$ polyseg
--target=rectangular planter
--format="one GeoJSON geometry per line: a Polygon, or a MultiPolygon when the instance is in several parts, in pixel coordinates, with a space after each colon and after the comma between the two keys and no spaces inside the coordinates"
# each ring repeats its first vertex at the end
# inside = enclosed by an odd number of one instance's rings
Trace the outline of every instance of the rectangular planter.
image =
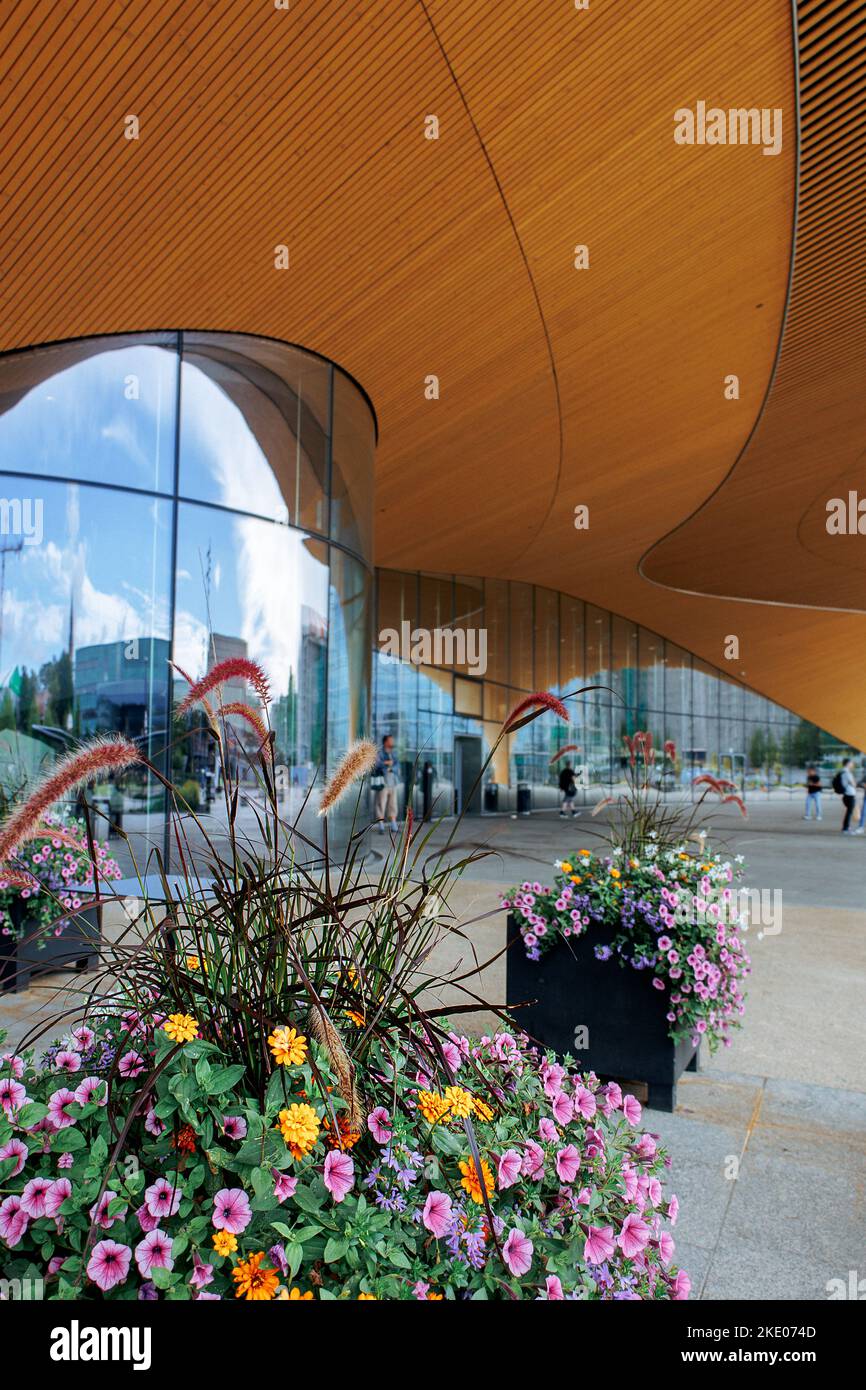
{"type": "Polygon", "coordinates": [[[585,936],[558,943],[537,962],[528,961],[516,923],[509,913],[506,996],[509,1008],[525,1003],[527,1007],[515,1008],[514,1019],[532,1039],[560,1054],[570,1053],[584,1070],[593,1070],[600,1078],[646,1082],[649,1107],[672,1112],[676,1104],[676,1083],[684,1070],[698,1070],[698,1051],[687,1038],[675,1045],[668,1036],[667,993],[653,989],[651,972],[622,967],[614,960],[599,961],[593,949],[612,940],[612,933],[602,926],[591,926],[585,936]],[[575,1046],[581,1029],[586,1029],[587,1046],[575,1046]]]}
{"type": "Polygon", "coordinates": [[[19,900],[13,906],[13,916],[24,922],[23,938],[0,937],[0,991],[19,992],[29,987],[32,976],[62,969],[86,970],[95,967],[101,940],[101,907],[83,908],[69,915],[69,924],[60,937],[45,932],[38,937],[34,936],[35,924],[27,922],[22,913],[27,904],[19,900]],[[39,941],[45,942],[40,950],[39,941]]]}

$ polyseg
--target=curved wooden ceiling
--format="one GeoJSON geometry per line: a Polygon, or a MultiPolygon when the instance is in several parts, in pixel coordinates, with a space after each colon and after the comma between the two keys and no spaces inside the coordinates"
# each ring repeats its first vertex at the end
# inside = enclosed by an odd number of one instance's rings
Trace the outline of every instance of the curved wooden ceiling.
{"type": "Polygon", "coordinates": [[[731,673],[858,745],[866,746],[863,671],[838,654],[863,643],[864,621],[858,596],[863,562],[854,537],[826,554],[820,500],[856,476],[863,438],[860,222],[862,6],[855,0],[806,0],[798,8],[803,153],[794,284],[777,372],[773,376],[788,300],[797,186],[797,70],[789,0],[614,3],[523,5],[510,0],[389,0],[365,9],[294,0],[288,12],[242,0],[152,0],[140,8],[106,0],[17,0],[3,8],[0,106],[7,156],[0,189],[0,241],[4,254],[0,349],[103,332],[179,327],[260,333],[301,343],[342,363],[367,389],[378,411],[377,558],[383,564],[523,578],[581,595],[640,621],[720,665],[726,635],[738,634],[742,659],[731,673]],[[697,104],[783,110],[783,152],[770,159],[757,147],[676,145],[674,111],[697,104]],[[274,246],[289,245],[290,270],[274,270],[274,246]],[[573,529],[574,506],[590,506],[589,530],[573,529]],[[575,245],[589,246],[589,270],[574,269],[575,245]],[[140,139],[124,139],[124,117],[139,117],[140,139]],[[724,399],[728,374],[740,378],[739,400],[724,399]],[[424,139],[426,116],[438,116],[439,140],[424,139]],[[425,399],[425,378],[439,377],[440,399],[425,399]]]}

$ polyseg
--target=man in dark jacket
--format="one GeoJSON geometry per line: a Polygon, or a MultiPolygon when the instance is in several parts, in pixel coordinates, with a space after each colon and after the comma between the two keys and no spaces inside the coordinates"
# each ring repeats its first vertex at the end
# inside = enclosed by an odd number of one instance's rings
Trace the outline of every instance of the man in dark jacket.
{"type": "Polygon", "coordinates": [[[577,787],[574,769],[568,763],[562,770],[559,777],[559,787],[562,797],[560,816],[566,817],[570,808],[572,818],[580,814],[576,807],[576,801],[577,787]]]}

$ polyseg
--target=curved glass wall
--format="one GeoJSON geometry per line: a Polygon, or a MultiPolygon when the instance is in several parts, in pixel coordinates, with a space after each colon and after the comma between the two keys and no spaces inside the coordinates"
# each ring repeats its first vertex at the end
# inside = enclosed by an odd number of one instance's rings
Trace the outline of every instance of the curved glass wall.
{"type": "Polygon", "coordinates": [[[732,780],[747,798],[788,796],[803,789],[807,762],[823,763],[826,784],[844,749],[836,740],[655,633],[617,615],[575,598],[520,582],[378,570],[373,724],[377,738],[393,734],[402,773],[404,803],[413,785],[416,814],[423,810],[422,771],[427,763],[438,815],[459,807],[510,709],[529,693],[543,689],[565,696],[584,687],[601,687],[568,701],[570,725],[547,712],[502,742],[484,780],[483,793],[468,810],[513,812],[529,803],[536,810],[558,806],[559,751],[568,745],[583,804],[594,802],[624,782],[626,759],[623,735],[650,729],[657,747],[672,739],[678,755],[662,776],[665,790],[690,795],[695,778],[706,772],[732,780]]]}
{"type": "MultiPolygon", "coordinates": [[[[10,796],[64,749],[88,733],[116,731],[138,740],[150,761],[185,786],[188,800],[219,812],[213,752],[196,726],[172,728],[171,709],[188,687],[169,666],[170,657],[194,680],[227,656],[246,655],[260,662],[269,676],[284,813],[293,817],[320,770],[333,767],[352,740],[368,731],[372,621],[371,531],[375,422],[366,397],[348,377],[322,358],[278,342],[234,334],[162,333],[92,339],[43,347],[0,357],[0,793],[10,796]]],[[[131,769],[121,782],[95,788],[96,804],[122,823],[138,862],[170,842],[159,780],[131,769]]],[[[129,870],[130,850],[117,838],[111,847],[129,870]]],[[[256,813],[251,803],[244,814],[252,830],[256,813]]],[[[227,698],[249,698],[241,688],[227,698]]]]}

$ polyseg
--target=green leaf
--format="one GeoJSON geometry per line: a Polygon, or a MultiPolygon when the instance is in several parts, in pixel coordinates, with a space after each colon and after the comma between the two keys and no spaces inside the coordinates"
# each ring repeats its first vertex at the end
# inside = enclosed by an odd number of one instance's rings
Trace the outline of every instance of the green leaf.
{"type": "Polygon", "coordinates": [[[242,1064],[215,1068],[206,1088],[209,1095],[222,1095],[232,1090],[241,1081],[245,1074],[245,1069],[242,1064]]]}
{"type": "Polygon", "coordinates": [[[319,1194],[308,1188],[303,1188],[299,1186],[296,1189],[293,1200],[304,1211],[311,1213],[315,1213],[319,1212],[324,1203],[324,1196],[319,1194]]]}
{"type": "MultiPolygon", "coordinates": [[[[349,1247],[349,1239],[330,1237],[326,1243],[324,1253],[324,1259],[325,1263],[332,1263],[344,1257],[349,1247]]],[[[408,1261],[405,1261],[405,1267],[409,1267],[408,1261]]]]}

